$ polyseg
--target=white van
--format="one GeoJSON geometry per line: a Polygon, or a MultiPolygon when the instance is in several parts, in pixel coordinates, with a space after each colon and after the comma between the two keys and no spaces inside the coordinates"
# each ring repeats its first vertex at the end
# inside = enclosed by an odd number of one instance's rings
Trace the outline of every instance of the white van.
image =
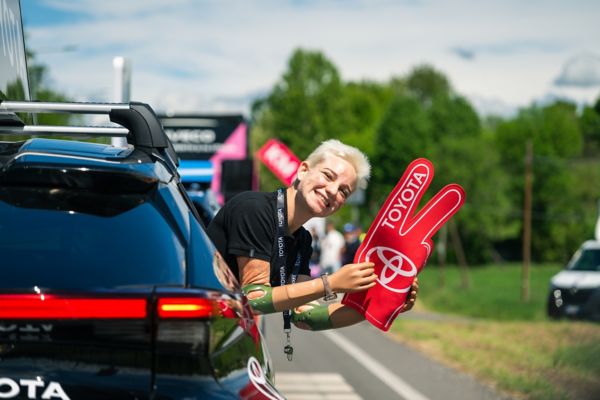
{"type": "Polygon", "coordinates": [[[563,317],[582,318],[600,321],[600,241],[589,240],[583,243],[570,260],[565,269],[551,278],[547,307],[548,316],[555,319],[563,317]]]}

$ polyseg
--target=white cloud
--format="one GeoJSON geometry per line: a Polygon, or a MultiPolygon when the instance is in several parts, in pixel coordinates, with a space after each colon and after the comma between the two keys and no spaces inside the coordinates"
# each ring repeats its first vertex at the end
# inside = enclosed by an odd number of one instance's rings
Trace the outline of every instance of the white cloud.
{"type": "Polygon", "coordinates": [[[281,75],[293,50],[298,47],[320,50],[338,67],[345,80],[369,79],[382,81],[406,73],[417,64],[427,61],[446,74],[457,91],[478,98],[494,99],[513,107],[526,105],[554,88],[553,81],[565,59],[582,51],[598,51],[600,3],[584,0],[565,2],[557,0],[521,2],[516,0],[471,2],[467,1],[329,1],[309,2],[265,0],[252,2],[232,1],[141,1],[52,0],[49,4],[86,15],[74,22],[46,27],[27,27],[31,47],[49,67],[56,85],[79,99],[109,100],[112,92],[112,56],[126,56],[133,62],[132,95],[136,100],[148,102],[157,108],[169,109],[201,107],[203,112],[231,107],[231,111],[247,111],[251,94],[268,91],[281,75]],[[42,49],[55,48],[76,43],[78,52],[44,54],[42,49]],[[472,60],[461,59],[451,52],[453,48],[467,49],[475,54],[472,60]]]}
{"type": "Polygon", "coordinates": [[[600,87],[600,55],[594,54],[580,54],[568,60],[563,67],[559,76],[555,81],[556,84],[560,86],[571,86],[584,88],[589,87],[600,87]]]}
{"type": "Polygon", "coordinates": [[[497,98],[490,98],[484,97],[477,95],[467,95],[468,99],[474,108],[481,114],[497,116],[502,117],[511,117],[517,114],[517,108],[497,98]]]}

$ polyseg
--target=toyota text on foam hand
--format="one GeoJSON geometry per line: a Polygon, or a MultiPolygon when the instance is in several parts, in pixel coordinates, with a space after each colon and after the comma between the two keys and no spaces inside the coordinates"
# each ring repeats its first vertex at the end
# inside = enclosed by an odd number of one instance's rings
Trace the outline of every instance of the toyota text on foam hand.
{"type": "MultiPolygon", "coordinates": [[[[412,175],[406,187],[404,188],[391,208],[382,221],[382,225],[389,228],[394,228],[394,225],[388,221],[392,221],[394,223],[398,222],[402,217],[404,212],[408,210],[408,204],[413,201],[418,192],[422,189],[423,183],[427,177],[427,173],[420,173],[415,171],[412,175]]],[[[398,233],[401,234],[400,229],[398,233]]]]}

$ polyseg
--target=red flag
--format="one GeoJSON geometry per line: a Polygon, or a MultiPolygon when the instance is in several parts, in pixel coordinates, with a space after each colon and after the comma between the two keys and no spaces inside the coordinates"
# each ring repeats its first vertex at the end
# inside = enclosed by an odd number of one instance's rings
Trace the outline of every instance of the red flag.
{"type": "Polygon", "coordinates": [[[381,330],[387,331],[402,309],[413,281],[425,264],[433,249],[432,237],[460,208],[464,204],[465,193],[462,187],[456,184],[447,185],[441,190],[415,215],[415,211],[418,204],[433,178],[434,170],[432,163],[426,159],[420,158],[411,163],[394,189],[388,197],[368,231],[354,258],[354,263],[371,261],[375,264],[375,273],[378,277],[376,285],[367,291],[346,294],[342,302],[364,315],[366,319],[381,330]]]}
{"type": "Polygon", "coordinates": [[[283,182],[286,186],[290,186],[294,179],[298,168],[301,162],[289,148],[277,140],[273,139],[269,139],[257,152],[257,157],[283,182]]]}

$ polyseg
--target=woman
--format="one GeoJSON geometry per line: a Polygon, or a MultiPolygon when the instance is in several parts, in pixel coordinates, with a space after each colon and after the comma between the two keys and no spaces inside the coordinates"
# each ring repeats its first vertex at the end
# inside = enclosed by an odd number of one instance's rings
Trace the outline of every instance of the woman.
{"type": "MultiPolygon", "coordinates": [[[[302,329],[319,330],[342,327],[362,321],[364,317],[354,310],[339,303],[320,305],[312,301],[322,298],[329,300],[336,298],[337,294],[367,290],[375,285],[374,263],[347,264],[331,275],[325,274],[315,279],[310,278],[309,263],[311,252],[311,235],[301,226],[313,217],[328,217],[338,210],[359,185],[364,186],[370,174],[370,165],[366,156],[356,148],[344,144],[337,140],[328,140],[319,145],[300,166],[295,180],[291,186],[273,193],[245,192],[235,197],[225,204],[206,230],[216,246],[240,281],[242,288],[254,310],[262,314],[292,310],[291,320],[302,329]]],[[[415,283],[403,312],[413,307],[418,287],[415,283]]]]}

